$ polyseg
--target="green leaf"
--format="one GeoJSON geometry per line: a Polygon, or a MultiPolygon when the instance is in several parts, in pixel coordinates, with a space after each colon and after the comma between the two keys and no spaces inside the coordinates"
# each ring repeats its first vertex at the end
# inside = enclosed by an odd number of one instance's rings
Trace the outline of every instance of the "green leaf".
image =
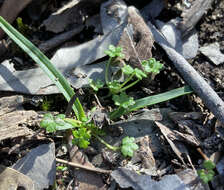
{"type": "Polygon", "coordinates": [[[158,74],[163,67],[163,64],[162,64],[154,58],[149,58],[151,59],[142,61],[142,65],[144,69],[145,72],[149,73],[153,73],[158,74]]]}
{"type": "Polygon", "coordinates": [[[207,183],[212,180],[215,174],[216,173],[212,170],[208,170],[202,169],[197,171],[198,175],[203,182],[206,183],[207,183]]]}
{"type": "Polygon", "coordinates": [[[208,170],[211,170],[215,168],[216,167],[214,163],[210,160],[205,160],[203,163],[203,167],[208,170]]]}
{"type": "MultiPolygon", "coordinates": [[[[74,94],[74,92],[70,85],[63,75],[52,65],[49,59],[35,46],[6,21],[0,15],[0,26],[18,46],[26,52],[40,67],[48,76],[56,86],[57,86],[59,90],[64,96],[69,103],[70,100],[74,94]]],[[[84,110],[81,104],[77,98],[74,104],[73,109],[75,113],[77,118],[80,120],[85,120],[86,118],[84,110]]]]}
{"type": "Polygon", "coordinates": [[[135,75],[138,79],[142,80],[142,78],[146,78],[147,76],[143,71],[137,68],[135,68],[134,73],[135,71],[135,75]]]}
{"type": "Polygon", "coordinates": [[[126,109],[122,107],[120,107],[116,110],[111,113],[110,114],[110,119],[114,120],[112,119],[118,118],[124,114],[126,114],[132,111],[134,111],[144,107],[149,106],[166,101],[170,100],[171,99],[176,98],[183,95],[189,94],[193,92],[191,88],[188,86],[184,86],[184,87],[171,90],[167,92],[156,95],[150,96],[136,100],[134,105],[132,105],[126,109]]]}
{"type": "Polygon", "coordinates": [[[108,82],[108,87],[110,90],[112,94],[116,94],[120,89],[121,88],[120,83],[116,80],[112,80],[114,81],[108,82]]]}
{"type": "Polygon", "coordinates": [[[54,120],[54,116],[53,118],[52,114],[48,113],[49,114],[45,114],[43,119],[40,123],[40,125],[41,127],[46,129],[47,132],[55,132],[56,130],[56,124],[54,120]]]}
{"type": "Polygon", "coordinates": [[[122,72],[127,75],[129,75],[133,73],[134,71],[134,70],[130,65],[126,65],[122,67],[122,72]]]}
{"type": "Polygon", "coordinates": [[[123,59],[124,58],[124,54],[122,54],[122,48],[120,47],[116,47],[112,45],[109,45],[108,51],[107,49],[105,52],[105,54],[109,55],[108,56],[113,58],[114,57],[119,57],[123,59]]]}
{"type": "Polygon", "coordinates": [[[124,156],[127,156],[132,157],[134,153],[134,151],[138,149],[138,145],[134,142],[135,140],[135,138],[133,137],[128,137],[128,136],[122,139],[121,151],[124,156]]]}
{"type": "Polygon", "coordinates": [[[56,132],[58,130],[65,130],[69,129],[74,128],[74,126],[64,120],[65,119],[65,115],[64,114],[60,114],[54,117],[55,116],[51,116],[53,115],[49,113],[47,114],[45,114],[43,119],[40,123],[40,126],[46,129],[47,132],[56,132]]]}
{"type": "Polygon", "coordinates": [[[116,105],[120,107],[122,107],[126,109],[130,106],[135,104],[135,102],[133,98],[133,97],[128,96],[125,92],[121,92],[121,94],[119,95],[113,95],[113,96],[112,98],[115,104],[116,105]]]}
{"type": "Polygon", "coordinates": [[[90,143],[89,140],[90,142],[91,135],[89,130],[88,132],[86,128],[80,128],[77,130],[73,130],[72,132],[74,137],[73,142],[73,143],[77,145],[81,148],[87,148],[90,143]]]}
{"type": "Polygon", "coordinates": [[[89,83],[93,90],[97,92],[98,90],[104,86],[104,83],[99,79],[98,79],[95,81],[94,81],[91,79],[89,79],[89,83]]]}

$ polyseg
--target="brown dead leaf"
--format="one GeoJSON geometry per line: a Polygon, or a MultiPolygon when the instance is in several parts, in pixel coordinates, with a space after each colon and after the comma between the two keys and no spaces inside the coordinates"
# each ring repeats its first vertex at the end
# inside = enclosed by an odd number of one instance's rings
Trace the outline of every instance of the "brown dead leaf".
{"type": "Polygon", "coordinates": [[[141,64],[140,64],[142,60],[144,60],[149,59],[152,55],[151,50],[153,46],[154,40],[151,32],[144,20],[141,16],[136,8],[132,6],[128,8],[128,24],[125,30],[124,31],[120,41],[118,45],[122,47],[123,48],[126,60],[129,60],[131,65],[132,63],[135,67],[142,68],[141,64]]]}

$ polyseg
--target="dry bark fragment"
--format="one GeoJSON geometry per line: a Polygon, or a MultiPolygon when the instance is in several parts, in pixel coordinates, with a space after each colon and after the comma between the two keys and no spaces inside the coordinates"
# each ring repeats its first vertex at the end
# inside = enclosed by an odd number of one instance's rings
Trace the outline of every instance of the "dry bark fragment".
{"type": "Polygon", "coordinates": [[[32,135],[33,133],[31,130],[26,127],[22,126],[19,125],[28,122],[26,121],[32,118],[37,117],[38,114],[34,111],[14,111],[0,116],[0,141],[5,139],[19,137],[19,136],[23,136],[32,135]]]}

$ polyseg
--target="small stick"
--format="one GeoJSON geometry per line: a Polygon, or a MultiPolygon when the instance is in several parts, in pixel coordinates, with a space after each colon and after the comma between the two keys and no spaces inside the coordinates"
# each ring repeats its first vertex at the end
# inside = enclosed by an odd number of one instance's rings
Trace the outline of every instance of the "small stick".
{"type": "Polygon", "coordinates": [[[204,160],[208,161],[209,159],[203,152],[201,149],[201,148],[198,147],[197,150],[201,155],[204,159],[204,160]]]}
{"type": "Polygon", "coordinates": [[[106,170],[98,168],[94,168],[87,166],[86,166],[72,162],[67,161],[62,159],[56,158],[56,161],[60,163],[66,164],[70,166],[79,168],[84,169],[90,171],[96,172],[99,173],[109,174],[113,171],[109,170],[106,170]]]}
{"type": "Polygon", "coordinates": [[[207,107],[215,116],[216,118],[220,120],[220,122],[224,123],[224,103],[220,97],[217,94],[208,84],[194,68],[187,62],[185,58],[181,55],[173,48],[170,45],[163,37],[160,33],[151,23],[152,22],[148,22],[148,25],[151,31],[152,32],[156,42],[163,48],[175,67],[183,78],[198,95],[202,100],[207,107]]]}

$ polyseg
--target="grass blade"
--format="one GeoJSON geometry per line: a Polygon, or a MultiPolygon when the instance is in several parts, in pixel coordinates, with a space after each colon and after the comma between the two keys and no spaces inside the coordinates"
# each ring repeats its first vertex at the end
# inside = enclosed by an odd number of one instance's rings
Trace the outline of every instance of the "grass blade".
{"type": "Polygon", "coordinates": [[[143,108],[147,106],[153,105],[159,103],[170,100],[171,99],[176,98],[183,95],[189,94],[193,92],[191,88],[189,86],[186,86],[179,88],[163,93],[156,95],[150,96],[136,100],[135,99],[135,104],[131,106],[127,109],[121,108],[121,107],[113,112],[110,113],[110,119],[114,119],[118,118],[124,114],[126,114],[132,111],[139,110],[137,109],[143,108]]]}
{"type": "MultiPolygon", "coordinates": [[[[74,92],[67,80],[64,77],[51,63],[49,59],[35,46],[27,39],[20,33],[8,23],[5,19],[0,16],[0,26],[11,39],[22,49],[32,58],[56,85],[61,93],[62,93],[68,102],[71,99],[74,94],[74,92]]],[[[76,115],[77,119],[81,120],[85,120],[86,117],[82,106],[78,99],[77,98],[74,104],[73,109],[76,115]]]]}

